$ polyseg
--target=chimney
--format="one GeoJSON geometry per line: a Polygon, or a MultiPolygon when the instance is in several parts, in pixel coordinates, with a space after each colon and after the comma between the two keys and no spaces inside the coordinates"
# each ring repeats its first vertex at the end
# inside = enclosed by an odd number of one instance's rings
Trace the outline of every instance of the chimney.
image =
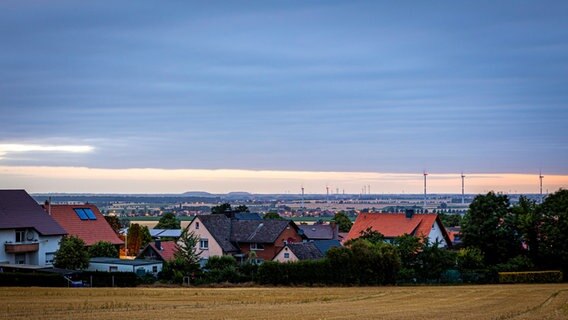
{"type": "Polygon", "coordinates": [[[337,240],[339,237],[338,235],[339,231],[339,227],[335,221],[331,221],[330,224],[330,226],[332,230],[332,238],[333,240],[337,240]]]}
{"type": "Polygon", "coordinates": [[[155,246],[157,250],[162,251],[161,242],[161,240],[160,239],[156,239],[155,242],[155,246]]]}
{"type": "Polygon", "coordinates": [[[414,210],[412,209],[406,209],[405,212],[406,218],[410,219],[411,218],[412,218],[414,214],[414,210]]]}
{"type": "Polygon", "coordinates": [[[45,201],[44,205],[47,210],[48,214],[51,215],[51,197],[49,197],[48,200],[45,201]]]}

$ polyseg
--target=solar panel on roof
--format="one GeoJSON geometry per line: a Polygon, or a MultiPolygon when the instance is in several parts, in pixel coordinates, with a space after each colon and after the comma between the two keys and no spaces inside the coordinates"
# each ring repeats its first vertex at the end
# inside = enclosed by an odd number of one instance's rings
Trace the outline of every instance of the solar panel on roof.
{"type": "Polygon", "coordinates": [[[81,220],[89,220],[88,216],[87,215],[84,211],[84,209],[79,208],[75,208],[74,210],[81,220]]]}
{"type": "Polygon", "coordinates": [[[84,208],[83,210],[86,214],[89,219],[91,220],[95,220],[97,219],[95,215],[91,209],[89,208],[84,208]]]}

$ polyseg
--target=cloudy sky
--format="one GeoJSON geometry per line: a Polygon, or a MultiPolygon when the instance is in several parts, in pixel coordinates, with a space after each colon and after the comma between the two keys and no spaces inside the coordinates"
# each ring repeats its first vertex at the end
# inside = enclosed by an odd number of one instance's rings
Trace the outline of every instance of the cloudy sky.
{"type": "Polygon", "coordinates": [[[470,176],[501,178],[500,183],[479,179],[479,192],[493,189],[538,192],[537,171],[542,170],[551,189],[568,186],[568,1],[562,1],[426,1],[219,1],[215,2],[103,1],[48,1],[0,1],[0,188],[26,188],[33,192],[182,192],[188,190],[282,192],[313,182],[313,192],[324,192],[326,183],[358,193],[363,182],[372,180],[376,192],[421,191],[420,174],[425,169],[439,185],[439,192],[453,192],[462,170],[470,176]],[[450,185],[442,183],[444,174],[453,174],[450,185]],[[133,181],[133,171],[144,183],[133,181]],[[236,178],[226,172],[239,172],[236,178]],[[171,180],[160,179],[171,174],[171,180]]]}

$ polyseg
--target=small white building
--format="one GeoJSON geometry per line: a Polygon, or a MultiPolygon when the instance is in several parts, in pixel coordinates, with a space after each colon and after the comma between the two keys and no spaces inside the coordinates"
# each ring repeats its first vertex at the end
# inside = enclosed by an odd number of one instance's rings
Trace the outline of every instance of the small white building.
{"type": "Polygon", "coordinates": [[[132,272],[140,275],[151,274],[155,276],[162,271],[163,263],[160,261],[155,260],[133,259],[134,260],[102,257],[97,257],[95,258],[91,258],[89,264],[88,271],[115,272],[132,272]]]}

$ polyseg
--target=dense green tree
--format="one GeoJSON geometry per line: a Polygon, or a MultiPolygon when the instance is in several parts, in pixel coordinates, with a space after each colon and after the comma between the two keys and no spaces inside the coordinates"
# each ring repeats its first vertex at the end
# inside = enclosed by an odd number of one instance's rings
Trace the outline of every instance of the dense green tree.
{"type": "Polygon", "coordinates": [[[417,262],[415,267],[416,275],[423,281],[431,281],[440,282],[443,272],[451,268],[455,267],[456,256],[455,252],[439,247],[439,242],[431,243],[426,240],[416,258],[417,262]]]}
{"type": "Polygon", "coordinates": [[[104,217],[107,222],[118,236],[119,232],[120,233],[121,226],[120,219],[116,216],[104,216],[104,217]]]}
{"type": "Polygon", "coordinates": [[[284,220],[277,212],[271,211],[265,214],[263,218],[266,220],[284,220]]]}
{"type": "Polygon", "coordinates": [[[546,197],[544,201],[538,208],[539,212],[542,216],[543,220],[542,229],[542,237],[540,251],[544,256],[548,265],[552,267],[559,267],[568,273],[568,190],[560,189],[560,190],[546,197]]]}
{"type": "Polygon", "coordinates": [[[99,241],[89,247],[88,251],[89,255],[91,258],[98,257],[110,257],[117,258],[119,254],[117,249],[112,243],[105,241],[99,241]]]}
{"type": "Polygon", "coordinates": [[[416,261],[418,253],[419,253],[423,246],[420,238],[411,235],[405,234],[394,239],[393,243],[397,250],[401,260],[401,267],[409,270],[415,268],[417,261],[416,261]]]}
{"type": "Polygon", "coordinates": [[[75,270],[84,269],[88,267],[89,263],[89,255],[87,249],[83,240],[75,236],[64,236],[61,241],[59,250],[56,251],[54,259],[54,266],[58,268],[75,270]]]}
{"type": "Polygon", "coordinates": [[[240,205],[236,207],[232,210],[235,212],[243,213],[247,213],[250,212],[249,208],[245,205],[240,205]]]}
{"type": "Polygon", "coordinates": [[[384,242],[384,235],[383,235],[379,232],[374,230],[370,227],[367,228],[367,229],[361,232],[360,231],[360,236],[356,239],[361,239],[366,240],[374,244],[380,243],[384,242]]]}
{"type": "Polygon", "coordinates": [[[338,211],[334,216],[333,220],[338,226],[340,232],[349,232],[353,224],[347,215],[344,211],[338,211]]]}
{"type": "Polygon", "coordinates": [[[224,214],[231,211],[231,205],[228,203],[224,203],[219,205],[211,207],[211,213],[214,214],[224,214]]]}
{"type": "Polygon", "coordinates": [[[537,205],[535,201],[531,200],[524,196],[521,196],[518,203],[512,208],[513,218],[514,216],[514,223],[522,239],[526,246],[528,252],[528,256],[532,261],[536,262],[540,260],[539,247],[542,223],[542,216],[539,210],[537,210],[537,205]]]}
{"type": "Polygon", "coordinates": [[[487,264],[493,264],[502,263],[519,254],[521,250],[521,244],[520,239],[514,225],[513,216],[510,209],[509,200],[506,195],[496,194],[492,192],[487,193],[489,194],[476,196],[470,205],[469,209],[463,218],[461,230],[465,246],[479,248],[484,254],[487,264]]]}
{"type": "Polygon", "coordinates": [[[155,229],[181,229],[181,223],[173,213],[165,213],[160,219],[158,223],[155,227],[155,229]]]}
{"type": "Polygon", "coordinates": [[[485,268],[484,261],[484,256],[482,252],[477,248],[461,248],[457,253],[456,261],[457,267],[460,271],[476,270],[485,268]]]}
{"type": "Polygon", "coordinates": [[[462,215],[458,214],[452,214],[440,213],[439,216],[443,225],[446,227],[453,227],[460,226],[461,224],[462,219],[462,215]]]}
{"type": "Polygon", "coordinates": [[[198,249],[199,241],[200,241],[199,237],[192,232],[189,232],[188,229],[184,229],[178,241],[178,244],[174,255],[178,259],[182,260],[184,264],[191,265],[198,265],[200,260],[200,256],[202,251],[198,249]]]}

